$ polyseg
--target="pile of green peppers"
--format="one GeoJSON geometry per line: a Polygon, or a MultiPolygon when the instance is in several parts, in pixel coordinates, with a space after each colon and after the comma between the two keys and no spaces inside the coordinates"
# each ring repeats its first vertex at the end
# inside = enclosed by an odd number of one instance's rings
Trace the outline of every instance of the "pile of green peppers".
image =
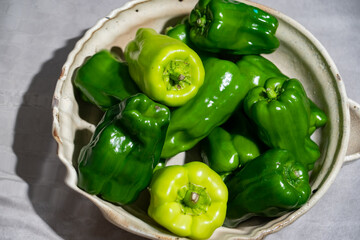
{"type": "Polygon", "coordinates": [[[124,50],[124,60],[107,50],[101,50],[90,57],[78,68],[73,81],[75,88],[79,90],[84,99],[105,112],[97,126],[89,143],[82,148],[78,160],[78,187],[116,205],[126,205],[135,202],[142,191],[148,191],[150,195],[148,214],[154,221],[179,236],[206,240],[219,226],[234,227],[253,216],[276,217],[297,209],[306,203],[311,194],[309,175],[320,155],[320,148],[311,138],[312,134],[327,123],[327,116],[307,95],[300,81],[285,75],[270,61],[260,55],[274,52],[281,45],[276,36],[278,21],[275,17],[256,7],[232,0],[199,0],[189,15],[176,25],[168,27],[163,34],[149,28],[140,28],[124,50]],[[194,148],[200,149],[201,161],[195,160],[182,165],[166,166],[167,159],[194,148]]]}

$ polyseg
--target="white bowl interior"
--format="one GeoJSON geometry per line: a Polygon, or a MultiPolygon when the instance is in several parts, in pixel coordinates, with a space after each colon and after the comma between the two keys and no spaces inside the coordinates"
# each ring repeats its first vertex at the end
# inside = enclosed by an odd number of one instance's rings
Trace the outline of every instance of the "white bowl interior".
{"type": "MultiPolygon", "coordinates": [[[[58,155],[67,168],[68,174],[65,181],[72,188],[87,197],[97,205],[107,219],[116,225],[129,231],[149,238],[168,239],[177,237],[155,224],[147,215],[146,211],[148,198],[146,190],[135,204],[125,207],[116,206],[84,192],[77,187],[77,176],[75,167],[80,149],[88,142],[102,113],[94,107],[80,99],[72,84],[73,73],[84,61],[88,57],[102,49],[112,49],[120,54],[128,42],[134,38],[137,29],[141,27],[150,27],[160,32],[167,26],[173,25],[193,8],[197,1],[193,0],[182,1],[158,0],[154,1],[132,1],[121,8],[113,11],[109,16],[102,19],[92,28],[85,35],[77,44],[64,66],[54,94],[54,114],[53,134],[58,143],[58,155]]],[[[255,218],[243,223],[236,229],[222,227],[216,230],[211,239],[228,239],[232,238],[243,239],[260,238],[289,224],[306,212],[325,192],[332,183],[340,168],[344,158],[349,136],[349,116],[345,88],[335,66],[325,50],[314,37],[295,21],[276,11],[254,3],[250,3],[269,12],[277,17],[279,21],[277,35],[281,43],[280,48],[272,54],[263,56],[274,62],[280,69],[284,73],[290,77],[299,79],[303,84],[310,98],[324,110],[330,119],[326,127],[316,132],[312,137],[320,146],[322,154],[311,175],[311,182],[313,193],[308,203],[300,209],[276,219],[255,218]]],[[[182,161],[184,154],[180,154],[172,163],[182,161]]]]}

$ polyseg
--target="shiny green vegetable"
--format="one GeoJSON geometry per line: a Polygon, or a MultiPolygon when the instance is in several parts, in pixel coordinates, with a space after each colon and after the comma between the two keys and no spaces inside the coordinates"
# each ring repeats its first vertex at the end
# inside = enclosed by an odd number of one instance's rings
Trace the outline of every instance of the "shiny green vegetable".
{"type": "Polygon", "coordinates": [[[74,79],[74,85],[80,89],[85,99],[99,107],[100,109],[105,110],[134,94],[139,92],[138,88],[129,75],[128,66],[125,62],[117,60],[111,52],[107,50],[101,50],[86,60],[84,64],[76,71],[76,75],[74,79]]]}
{"type": "Polygon", "coordinates": [[[150,217],[170,231],[182,237],[188,237],[194,239],[205,239],[210,237],[215,230],[223,224],[225,217],[227,204],[228,194],[227,188],[219,176],[204,163],[195,161],[182,165],[170,166],[160,169],[155,172],[149,188],[151,198],[148,213],[150,217]]]}
{"type": "Polygon", "coordinates": [[[249,161],[257,157],[261,154],[261,149],[254,140],[249,137],[236,133],[232,134],[227,131],[221,127],[216,127],[202,143],[202,150],[201,154],[203,161],[219,174],[222,175],[233,172],[233,171],[247,163],[249,161]]]}
{"type": "Polygon", "coordinates": [[[310,196],[311,192],[311,188],[309,184],[309,178],[306,167],[296,160],[291,153],[285,150],[271,149],[248,163],[239,171],[234,174],[226,183],[229,193],[228,208],[224,225],[228,227],[236,227],[240,222],[244,221],[253,216],[277,217],[295,209],[299,208],[306,203],[310,196]]]}
{"type": "Polygon", "coordinates": [[[232,141],[235,148],[239,156],[240,167],[241,166],[243,166],[248,162],[252,160],[261,154],[263,150],[262,149],[262,145],[257,142],[253,138],[238,134],[233,134],[232,137],[232,141]]]}
{"type": "Polygon", "coordinates": [[[202,62],[197,53],[181,41],[162,34],[158,34],[154,29],[146,28],[140,28],[137,32],[134,40],[130,41],[125,48],[125,58],[128,63],[130,74],[140,89],[148,96],[154,100],[172,107],[177,107],[184,104],[196,95],[204,80],[204,70],[202,62]]]}
{"type": "Polygon", "coordinates": [[[276,77],[286,79],[290,78],[285,75],[278,69],[276,65],[267,59],[259,55],[245,55],[240,58],[236,63],[242,75],[251,82],[251,87],[264,86],[265,81],[269,78],[276,77]]]}
{"type": "Polygon", "coordinates": [[[190,39],[189,33],[190,31],[190,26],[188,21],[188,17],[185,17],[181,22],[172,27],[167,28],[165,33],[166,35],[179,40],[183,42],[188,46],[194,50],[194,48],[195,48],[190,39]]]}
{"type": "Polygon", "coordinates": [[[233,141],[231,134],[227,132],[227,131],[220,127],[216,127],[202,143],[202,151],[201,155],[204,162],[212,169],[219,174],[223,174],[226,173],[231,172],[238,168],[240,163],[238,153],[234,146],[233,141]]]}
{"type": "Polygon", "coordinates": [[[181,152],[189,150],[209,134],[216,127],[224,123],[231,115],[243,99],[250,88],[248,82],[244,80],[240,74],[237,66],[232,62],[212,57],[209,58],[204,58],[203,62],[206,73],[204,83],[196,96],[183,106],[172,111],[172,115],[161,156],[164,158],[169,158],[181,152]]]}
{"type": "Polygon", "coordinates": [[[246,113],[256,125],[260,139],[271,148],[277,148],[287,150],[293,154],[296,160],[300,162],[310,170],[312,169],[316,160],[320,157],[320,153],[318,145],[311,140],[309,132],[311,111],[310,106],[310,102],[301,83],[295,79],[284,80],[281,78],[270,78],[265,83],[264,87],[255,87],[249,91],[244,101],[244,109],[246,113]]]}
{"type": "Polygon", "coordinates": [[[193,44],[200,49],[212,52],[219,52],[233,54],[251,54],[270,53],[279,47],[279,41],[275,35],[278,25],[278,20],[273,16],[258,8],[239,2],[232,0],[199,0],[197,4],[190,14],[189,21],[191,26],[190,33],[190,38],[193,44]]]}
{"type": "MultiPolygon", "coordinates": [[[[285,80],[290,79],[285,75],[277,68],[275,64],[263,57],[259,55],[247,55],[240,58],[236,63],[242,75],[252,83],[251,86],[254,87],[260,86],[264,86],[266,80],[270,78],[276,77],[285,80]]],[[[311,108],[310,126],[309,130],[310,136],[318,128],[323,127],[327,123],[328,119],[326,115],[314,102],[310,100],[311,108]]]]}
{"type": "Polygon", "coordinates": [[[78,171],[79,177],[78,186],[87,192],[98,196],[108,201],[118,204],[129,204],[136,200],[140,192],[146,188],[149,184],[152,176],[153,170],[159,161],[167,127],[169,122],[170,114],[168,108],[160,104],[154,102],[143,94],[138,94],[124,100],[119,104],[113,106],[106,112],[102,120],[97,127],[89,144],[82,148],[79,156],[78,171]]]}

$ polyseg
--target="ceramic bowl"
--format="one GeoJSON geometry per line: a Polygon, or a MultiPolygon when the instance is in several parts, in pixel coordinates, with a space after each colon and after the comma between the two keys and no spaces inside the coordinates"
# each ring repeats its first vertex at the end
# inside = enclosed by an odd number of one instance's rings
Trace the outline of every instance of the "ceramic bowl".
{"type": "MultiPolygon", "coordinates": [[[[127,43],[134,38],[136,31],[139,27],[151,27],[161,32],[168,26],[173,25],[189,12],[196,4],[197,0],[133,0],[122,7],[111,12],[107,17],[103,18],[82,37],[78,42],[64,65],[54,93],[53,104],[53,135],[58,144],[58,156],[66,167],[68,172],[65,181],[71,188],[88,198],[99,208],[107,219],[114,224],[128,231],[148,238],[159,239],[179,239],[158,225],[149,218],[146,213],[148,201],[148,196],[144,193],[135,204],[125,207],[116,206],[97,197],[88,194],[77,187],[77,175],[76,170],[77,158],[81,147],[87,144],[102,113],[94,107],[82,101],[72,84],[73,73],[84,61],[88,57],[102,49],[111,49],[120,53],[127,43]]],[[[255,218],[245,222],[235,229],[220,227],[214,233],[211,239],[259,239],[288,225],[304,214],[318,201],[333,182],[345,159],[350,136],[350,127],[359,133],[359,105],[347,99],[344,84],[336,67],[323,46],[303,27],[292,19],[277,11],[255,3],[246,2],[262,9],[277,17],[279,21],[277,36],[280,40],[281,44],[278,50],[271,54],[263,56],[274,62],[282,72],[291,77],[299,79],[303,84],[310,98],[325,111],[329,119],[328,125],[313,135],[314,140],[319,144],[321,151],[321,156],[311,174],[310,180],[312,189],[312,194],[309,200],[302,208],[278,218],[271,219],[255,218]],[[356,125],[350,125],[350,118],[349,103],[352,114],[352,120],[356,125]]],[[[352,144],[347,159],[351,160],[359,157],[359,146],[352,144]]],[[[169,162],[175,164],[184,158],[184,154],[180,154],[169,162]]],[[[351,137],[359,138],[359,134],[351,137]]]]}

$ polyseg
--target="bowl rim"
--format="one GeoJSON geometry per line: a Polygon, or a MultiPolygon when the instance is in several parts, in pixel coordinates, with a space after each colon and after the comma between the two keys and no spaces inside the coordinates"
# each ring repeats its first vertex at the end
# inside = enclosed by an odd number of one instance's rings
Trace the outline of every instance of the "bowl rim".
{"type": "MultiPolygon", "coordinates": [[[[297,210],[291,213],[279,218],[279,221],[275,223],[272,221],[260,227],[251,237],[251,239],[261,239],[271,233],[276,232],[293,222],[309,210],[325,193],[334,181],[343,164],[350,136],[350,115],[348,107],[348,100],[344,83],[334,62],[325,48],[315,36],[302,25],[293,19],[279,11],[261,4],[245,0],[235,0],[242,2],[258,7],[275,16],[293,27],[309,40],[319,52],[329,66],[329,70],[336,80],[336,86],[339,92],[341,102],[339,103],[340,111],[342,115],[343,123],[342,141],[338,144],[336,153],[338,157],[329,173],[326,177],[325,184],[321,185],[318,190],[304,206],[297,210]]],[[[53,119],[52,134],[57,143],[57,155],[68,171],[64,180],[69,187],[80,193],[90,199],[97,207],[102,208],[103,214],[111,214],[111,210],[109,206],[100,203],[92,199],[85,193],[72,184],[71,172],[75,171],[73,166],[69,162],[62,154],[63,148],[62,144],[63,142],[59,134],[62,128],[59,118],[60,111],[59,106],[62,99],[61,95],[64,84],[70,73],[70,69],[76,57],[86,43],[92,36],[97,31],[102,28],[105,23],[111,20],[122,12],[132,8],[136,5],[157,0],[130,0],[121,7],[113,10],[106,16],[98,20],[94,26],[88,29],[82,37],[77,42],[69,54],[62,68],[61,73],[57,81],[52,101],[52,115],[53,119]]],[[[141,236],[148,237],[154,237],[154,235],[150,235],[134,228],[129,228],[115,224],[128,231],[141,236]]],[[[110,221],[112,220],[105,216],[110,221]]]]}

